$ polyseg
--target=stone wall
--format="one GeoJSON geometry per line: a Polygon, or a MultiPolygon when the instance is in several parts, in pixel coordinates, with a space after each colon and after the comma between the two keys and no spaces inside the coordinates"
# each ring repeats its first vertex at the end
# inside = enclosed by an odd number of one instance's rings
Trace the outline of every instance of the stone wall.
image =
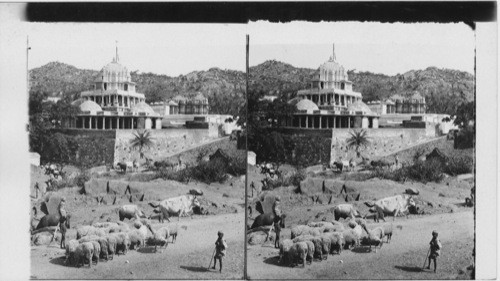
{"type": "MultiPolygon", "coordinates": [[[[426,129],[408,128],[390,128],[368,129],[368,136],[371,142],[367,148],[361,148],[360,151],[363,156],[372,159],[392,153],[426,141],[436,137],[434,126],[426,126],[426,129]]],[[[356,154],[354,149],[347,150],[346,141],[350,136],[351,129],[334,129],[332,132],[331,160],[337,160],[341,157],[344,159],[356,158],[356,154]]]]}
{"type": "MultiPolygon", "coordinates": [[[[154,140],[154,145],[149,149],[144,149],[144,155],[149,158],[151,158],[155,161],[161,160],[178,153],[202,144],[214,139],[218,138],[218,134],[209,129],[165,129],[161,130],[149,130],[154,140]]],[[[136,159],[141,163],[146,160],[140,160],[140,155],[138,150],[131,149],[130,142],[134,137],[135,130],[117,130],[116,133],[114,163],[121,161],[125,158],[127,162],[136,159]]]]}

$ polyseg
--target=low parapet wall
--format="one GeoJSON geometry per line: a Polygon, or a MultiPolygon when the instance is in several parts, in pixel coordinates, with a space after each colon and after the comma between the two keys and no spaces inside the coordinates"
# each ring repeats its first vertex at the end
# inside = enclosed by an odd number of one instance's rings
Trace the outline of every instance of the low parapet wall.
{"type": "MultiPolygon", "coordinates": [[[[367,135],[370,141],[370,145],[368,147],[360,149],[361,154],[365,157],[372,159],[398,151],[417,144],[425,142],[436,137],[435,129],[434,126],[428,126],[425,128],[391,128],[367,129],[367,135]]],[[[354,149],[347,150],[347,139],[351,137],[350,133],[351,129],[334,129],[332,133],[331,160],[337,160],[341,157],[344,159],[356,158],[356,153],[354,149]]]]}

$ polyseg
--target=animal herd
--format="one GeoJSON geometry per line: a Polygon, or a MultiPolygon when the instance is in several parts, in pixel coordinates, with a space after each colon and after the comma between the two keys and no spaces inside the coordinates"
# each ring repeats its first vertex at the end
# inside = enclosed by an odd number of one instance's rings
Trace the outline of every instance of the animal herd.
{"type": "MultiPolygon", "coordinates": [[[[154,246],[156,252],[158,247],[167,247],[168,243],[175,243],[178,232],[177,226],[162,226],[161,228],[154,230],[149,220],[155,216],[146,217],[143,211],[136,205],[124,205],[115,210],[118,215],[118,220],[115,222],[97,222],[90,225],[80,225],[76,227],[76,239],[72,239],[67,242],[65,240],[65,231],[61,231],[63,237],[61,240],[61,248],[66,248],[66,255],[65,264],[76,266],[97,264],[101,259],[108,260],[113,259],[113,255],[126,254],[128,250],[138,249],[147,245],[154,246]],[[133,220],[133,227],[124,222],[125,219],[133,220]]],[[[186,215],[190,215],[195,207],[200,207],[200,204],[196,196],[190,195],[184,195],[160,201],[158,204],[150,203],[155,208],[159,207],[160,211],[154,210],[161,213],[159,219],[162,223],[164,218],[168,219],[172,215],[178,215],[180,221],[180,216],[186,215]]],[[[33,229],[32,234],[47,231],[51,232],[53,238],[55,233],[63,223],[67,227],[63,229],[70,228],[70,217],[69,213],[67,217],[64,221],[59,214],[48,214],[41,218],[37,226],[33,229]]]]}
{"type": "MultiPolygon", "coordinates": [[[[311,222],[306,225],[296,225],[291,228],[290,233],[290,237],[283,240],[284,237],[277,237],[276,240],[279,241],[279,260],[281,264],[289,265],[300,264],[305,265],[307,261],[311,262],[315,259],[320,261],[328,258],[328,255],[339,254],[345,249],[352,249],[356,247],[369,247],[371,252],[373,246],[376,254],[378,248],[382,247],[383,243],[390,243],[393,233],[393,224],[386,224],[369,229],[366,223],[367,216],[362,216],[352,204],[340,204],[335,206],[333,210],[334,216],[334,220],[331,222],[322,221],[318,222],[311,222]],[[340,223],[342,218],[345,223],[340,223]]],[[[394,216],[402,215],[407,213],[409,206],[415,206],[415,202],[411,196],[403,195],[397,195],[378,200],[373,202],[365,202],[366,205],[371,207],[370,212],[374,213],[374,220],[378,222],[379,218],[385,221],[384,214],[390,214],[394,216]]],[[[271,214],[261,214],[253,222],[251,229],[261,228],[266,225],[270,225],[274,222],[271,214]]]]}
{"type": "Polygon", "coordinates": [[[335,220],[331,222],[311,222],[306,225],[297,225],[291,228],[291,237],[280,241],[279,248],[279,264],[291,266],[302,264],[303,268],[309,261],[309,265],[314,260],[320,261],[327,260],[329,255],[341,254],[343,250],[350,250],[354,248],[367,246],[371,249],[373,245],[376,254],[377,248],[381,248],[384,242],[389,243],[392,236],[392,224],[376,227],[372,229],[368,229],[365,220],[361,218],[351,219],[341,223],[335,220]]]}

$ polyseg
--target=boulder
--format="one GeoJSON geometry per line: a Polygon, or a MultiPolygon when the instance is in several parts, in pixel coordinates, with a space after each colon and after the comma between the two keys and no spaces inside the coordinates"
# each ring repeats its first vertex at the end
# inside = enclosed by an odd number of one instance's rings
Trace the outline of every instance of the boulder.
{"type": "Polygon", "coordinates": [[[199,189],[195,188],[197,189],[190,189],[189,194],[194,195],[201,195],[199,196],[203,195],[203,191],[199,189]]]}
{"type": "MultiPolygon", "coordinates": [[[[248,244],[251,245],[260,245],[264,243],[266,239],[267,235],[267,232],[265,231],[257,231],[250,233],[247,235],[248,239],[248,244]]],[[[268,242],[273,242],[275,238],[275,234],[274,232],[270,232],[269,235],[268,242]]]]}
{"type": "Polygon", "coordinates": [[[41,210],[45,213],[50,214],[57,214],[58,212],[58,208],[61,201],[64,197],[59,194],[53,192],[49,192],[51,193],[46,194],[44,201],[45,202],[42,202],[41,210]]]}
{"type": "Polygon", "coordinates": [[[96,174],[94,175],[100,175],[107,172],[107,168],[104,164],[103,166],[93,167],[88,170],[90,175],[96,174]]]}
{"type": "Polygon", "coordinates": [[[405,191],[406,194],[413,195],[417,195],[419,194],[419,190],[415,188],[407,188],[405,191]]]}
{"type": "Polygon", "coordinates": [[[322,164],[318,165],[316,165],[307,167],[305,170],[306,174],[311,173],[316,174],[322,172],[323,170],[324,169],[322,164]]]}
{"type": "Polygon", "coordinates": [[[247,163],[250,165],[255,166],[256,164],[256,153],[252,152],[253,151],[248,151],[247,154],[247,163]]]}
{"type": "Polygon", "coordinates": [[[305,179],[300,183],[300,191],[301,193],[309,196],[315,194],[324,192],[323,191],[323,181],[325,181],[321,178],[315,178],[309,177],[305,179]]]}

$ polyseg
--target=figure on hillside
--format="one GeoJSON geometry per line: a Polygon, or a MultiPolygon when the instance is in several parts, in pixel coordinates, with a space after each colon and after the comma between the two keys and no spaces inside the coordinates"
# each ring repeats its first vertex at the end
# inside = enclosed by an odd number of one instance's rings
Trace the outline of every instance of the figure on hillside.
{"type": "Polygon", "coordinates": [[[276,196],[273,205],[272,209],[275,216],[280,218],[282,213],[281,210],[280,197],[278,196],[276,196]]]}
{"type": "Polygon", "coordinates": [[[429,244],[430,244],[430,250],[429,261],[427,269],[430,269],[431,261],[432,259],[434,263],[434,272],[436,272],[437,268],[437,259],[440,254],[440,250],[442,249],[442,245],[438,238],[438,232],[434,230],[432,233],[433,238],[432,239],[429,244]]]}
{"type": "Polygon", "coordinates": [[[222,270],[222,265],[223,267],[222,260],[225,255],[227,247],[227,243],[226,242],[223,238],[224,235],[222,231],[218,231],[218,238],[215,243],[216,247],[216,252],[214,258],[214,264],[213,269],[216,269],[216,264],[218,259],[219,260],[220,268],[220,273],[222,270]]]}
{"type": "Polygon", "coordinates": [[[62,218],[66,218],[67,214],[66,210],[65,209],[65,198],[61,198],[61,200],[59,204],[58,209],[59,214],[61,217],[62,218]]]}

